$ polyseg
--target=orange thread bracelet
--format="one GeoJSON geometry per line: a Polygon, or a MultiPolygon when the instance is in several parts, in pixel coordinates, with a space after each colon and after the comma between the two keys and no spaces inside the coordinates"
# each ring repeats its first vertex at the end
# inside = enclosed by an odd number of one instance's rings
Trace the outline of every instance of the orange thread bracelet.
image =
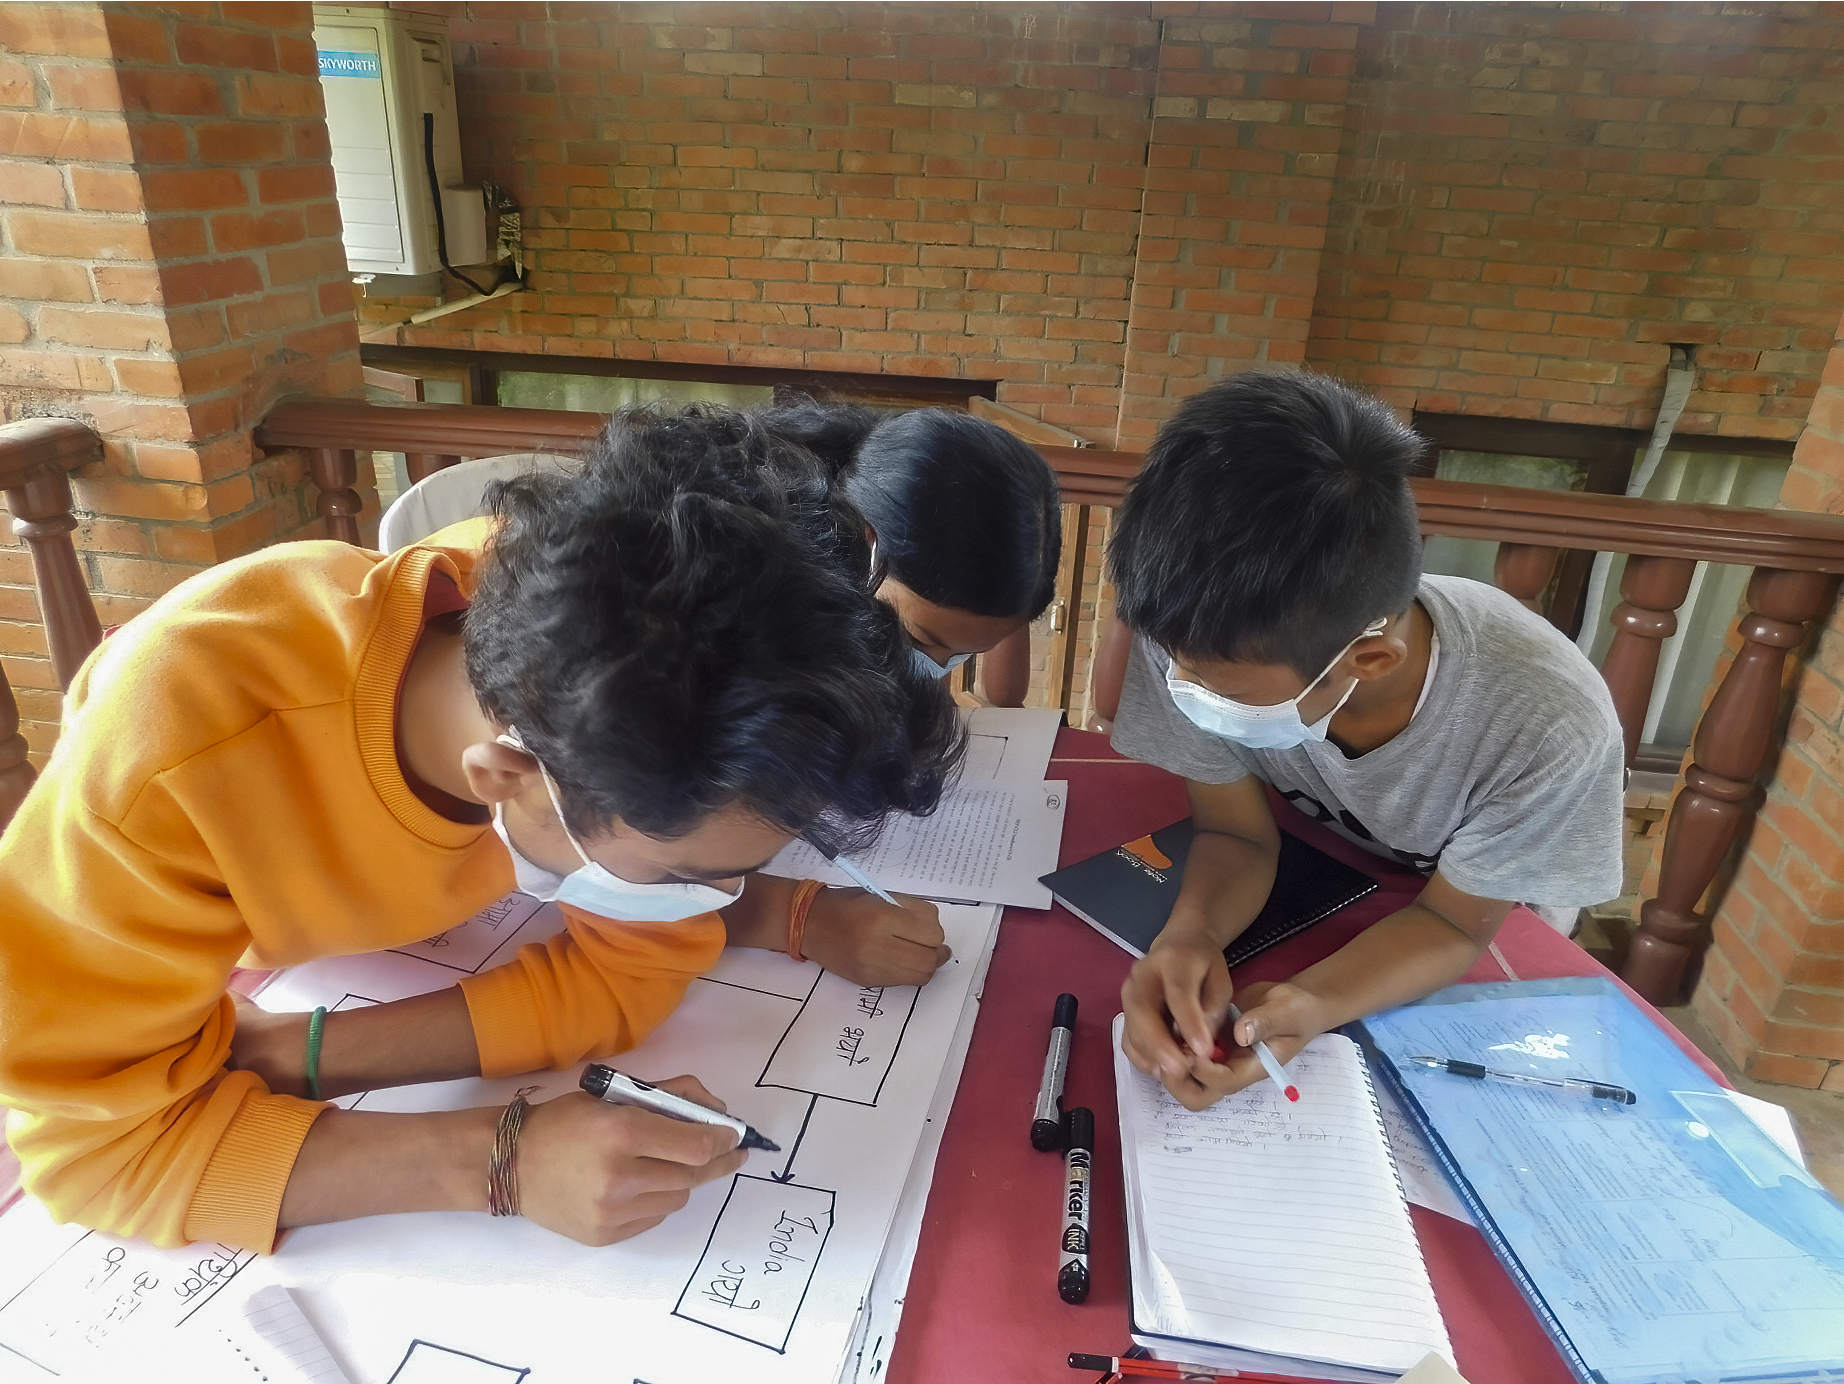
{"type": "Polygon", "coordinates": [[[806,924],[813,901],[824,887],[820,881],[808,879],[798,883],[791,900],[786,952],[794,961],[803,962],[807,960],[802,949],[806,924]]]}

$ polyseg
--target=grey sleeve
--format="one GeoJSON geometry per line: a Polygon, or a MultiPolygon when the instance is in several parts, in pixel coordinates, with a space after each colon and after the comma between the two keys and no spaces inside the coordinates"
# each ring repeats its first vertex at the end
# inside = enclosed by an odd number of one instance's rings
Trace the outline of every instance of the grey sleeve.
{"type": "Polygon", "coordinates": [[[1546,737],[1524,770],[1489,795],[1458,829],[1440,856],[1439,873],[1467,894],[1506,901],[1564,906],[1590,906],[1618,897],[1624,883],[1623,842],[1624,747],[1616,723],[1610,733],[1591,739],[1560,725],[1546,737]]]}
{"type": "Polygon", "coordinates": [[[1115,751],[1197,782],[1217,784],[1235,782],[1255,772],[1254,763],[1243,758],[1238,745],[1197,728],[1175,705],[1165,685],[1164,660],[1145,640],[1136,637],[1127,664],[1111,742],[1115,751]]]}

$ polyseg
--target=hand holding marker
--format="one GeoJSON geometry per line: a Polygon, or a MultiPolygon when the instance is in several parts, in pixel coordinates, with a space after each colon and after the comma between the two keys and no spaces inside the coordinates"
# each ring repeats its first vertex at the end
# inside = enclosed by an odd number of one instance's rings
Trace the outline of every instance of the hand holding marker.
{"type": "Polygon", "coordinates": [[[578,1084],[591,1096],[609,1103],[631,1105],[683,1121],[731,1128],[737,1135],[739,1148],[779,1152],[779,1145],[769,1140],[741,1119],[711,1109],[600,1064],[592,1064],[585,1069],[578,1084]]]}

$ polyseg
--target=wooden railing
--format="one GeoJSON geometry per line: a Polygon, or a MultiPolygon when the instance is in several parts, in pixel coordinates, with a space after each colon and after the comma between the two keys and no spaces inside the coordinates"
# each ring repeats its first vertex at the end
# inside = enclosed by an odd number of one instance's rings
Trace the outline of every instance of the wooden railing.
{"type": "MultiPolygon", "coordinates": [[[[87,425],[63,419],[33,419],[0,426],[0,494],[13,518],[13,532],[24,539],[30,552],[37,596],[53,670],[60,687],[66,687],[87,655],[101,639],[101,631],[70,534],[77,527],[68,472],[102,458],[100,439],[87,425]]],[[[27,758],[28,746],[20,732],[18,706],[4,672],[0,670],[0,826],[13,815],[36,774],[27,758]]]]}
{"type": "MultiPolygon", "coordinates": [[[[1545,590],[1562,551],[1587,549],[1630,554],[1603,672],[1626,734],[1630,762],[1651,694],[1662,640],[1671,634],[1699,559],[1753,567],[1739,628],[1741,649],[1696,729],[1690,765],[1668,821],[1658,895],[1644,902],[1624,975],[1648,999],[1673,1000],[1707,926],[1697,908],[1747,812],[1773,737],[1787,655],[1805,644],[1808,623],[1827,613],[1844,569],[1844,516],[1731,508],[1415,479],[1424,533],[1498,541],[1496,581],[1511,594],[1531,601],[1545,590]]],[[[577,452],[600,430],[602,418],[590,413],[434,404],[379,405],[329,399],[280,404],[255,433],[258,446],[305,449],[331,536],[358,542],[357,452],[404,451],[420,477],[466,457],[533,451],[577,452]]],[[[79,424],[43,420],[0,427],[0,489],[31,551],[55,669],[65,683],[99,636],[69,537],[74,524],[67,471],[99,455],[95,436],[79,424]]],[[[1113,507],[1140,464],[1139,454],[1042,446],[1060,479],[1066,503],[1113,507]]],[[[10,693],[0,679],[0,822],[31,779],[10,693]]],[[[1096,652],[1096,678],[1117,688],[1123,646],[1104,644],[1096,652]]]]}

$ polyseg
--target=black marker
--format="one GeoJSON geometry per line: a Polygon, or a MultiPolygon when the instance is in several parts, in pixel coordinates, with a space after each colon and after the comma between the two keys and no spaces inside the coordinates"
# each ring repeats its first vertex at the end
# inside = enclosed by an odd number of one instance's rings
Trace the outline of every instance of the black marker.
{"type": "Polygon", "coordinates": [[[1054,1151],[1063,1145],[1061,1101],[1077,1008],[1077,997],[1064,992],[1056,1000],[1049,1044],[1031,1129],[1031,1144],[1040,1151],[1054,1151]]]}
{"type": "Polygon", "coordinates": [[[1094,1126],[1092,1111],[1084,1106],[1067,1111],[1066,1189],[1065,1212],[1057,1286],[1062,1301],[1077,1305],[1085,1300],[1090,1290],[1089,1257],[1089,1208],[1094,1126]]]}
{"type": "Polygon", "coordinates": [[[779,1145],[767,1139],[741,1119],[708,1108],[600,1064],[590,1064],[578,1082],[585,1092],[608,1103],[631,1105],[683,1121],[726,1127],[738,1133],[738,1148],[779,1151],[779,1145]]]}

